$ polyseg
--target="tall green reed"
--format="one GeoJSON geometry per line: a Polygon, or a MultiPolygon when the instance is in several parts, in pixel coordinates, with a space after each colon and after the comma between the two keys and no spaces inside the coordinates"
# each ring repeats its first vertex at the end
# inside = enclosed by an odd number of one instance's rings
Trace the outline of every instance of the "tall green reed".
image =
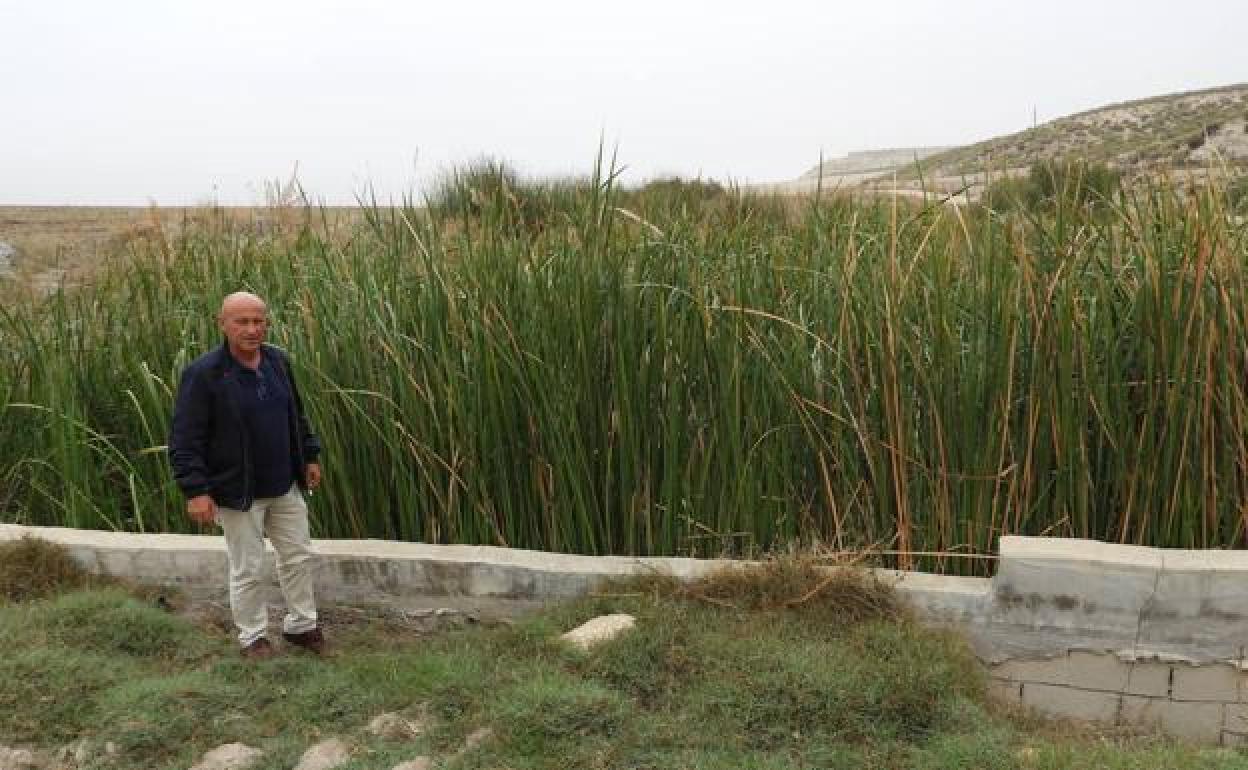
{"type": "Polygon", "coordinates": [[[1217,186],[1185,197],[1164,184],[1127,191],[1093,210],[1075,199],[1038,212],[998,212],[878,199],[785,201],[700,185],[621,189],[608,172],[556,190],[512,177],[493,189],[419,206],[365,207],[362,226],[337,237],[315,208],[277,233],[242,230],[210,212],[179,235],[121,262],[90,290],[54,294],[40,305],[5,310],[0,329],[12,366],[0,374],[0,502],[5,520],[160,531],[189,529],[161,452],[177,373],[192,357],[219,343],[212,319],[223,294],[246,287],[270,300],[274,341],[290,350],[326,451],[327,484],[312,502],[317,535],[482,543],[589,553],[746,554],[796,541],[832,548],[895,551],[899,566],[956,571],[986,568],[956,554],[992,552],[1002,533],[1045,534],[1180,547],[1227,547],[1243,538],[1246,406],[1243,386],[1247,242],[1217,186]]]}

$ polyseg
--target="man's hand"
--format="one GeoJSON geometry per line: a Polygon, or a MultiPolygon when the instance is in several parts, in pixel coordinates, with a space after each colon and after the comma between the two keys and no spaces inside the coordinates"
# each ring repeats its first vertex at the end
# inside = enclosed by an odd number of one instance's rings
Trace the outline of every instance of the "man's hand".
{"type": "Polygon", "coordinates": [[[217,507],[213,499],[210,495],[204,494],[189,499],[187,505],[187,511],[191,519],[203,525],[210,525],[214,523],[217,510],[217,507]]]}
{"type": "Polygon", "coordinates": [[[306,483],[309,491],[314,490],[320,485],[322,474],[320,465],[317,463],[308,463],[305,472],[306,483]]]}

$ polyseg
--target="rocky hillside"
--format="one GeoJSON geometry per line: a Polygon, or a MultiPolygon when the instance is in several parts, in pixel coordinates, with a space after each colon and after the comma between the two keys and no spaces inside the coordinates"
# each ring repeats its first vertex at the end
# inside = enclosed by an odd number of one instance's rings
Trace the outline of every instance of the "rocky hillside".
{"type": "Polygon", "coordinates": [[[946,151],[928,158],[924,164],[930,173],[940,176],[972,174],[1006,168],[1028,167],[1038,161],[1075,157],[1108,164],[1129,174],[1162,169],[1202,168],[1221,159],[1229,164],[1248,166],[1248,83],[1214,89],[1167,95],[1111,105],[1071,115],[1017,133],[946,151]]]}
{"type": "MultiPolygon", "coordinates": [[[[1024,173],[1036,162],[1057,159],[1082,159],[1115,167],[1129,177],[1163,170],[1172,171],[1202,170],[1222,164],[1248,172],[1248,83],[1205,90],[1179,93],[1114,104],[1053,120],[1024,131],[934,153],[907,151],[914,154],[904,169],[888,168],[879,173],[847,172],[831,162],[813,168],[792,182],[773,187],[782,192],[810,191],[822,170],[824,189],[855,187],[882,190],[915,191],[919,185],[916,159],[921,165],[925,189],[955,191],[969,187],[972,195],[993,177],[1024,173]]],[[[871,153],[855,153],[848,157],[867,156],[871,153]]]]}

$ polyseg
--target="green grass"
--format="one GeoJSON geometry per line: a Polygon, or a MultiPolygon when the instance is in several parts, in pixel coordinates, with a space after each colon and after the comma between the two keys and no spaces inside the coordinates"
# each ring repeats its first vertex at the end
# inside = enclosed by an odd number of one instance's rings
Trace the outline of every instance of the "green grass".
{"type": "Polygon", "coordinates": [[[211,748],[236,740],[266,751],[260,768],[289,768],[311,743],[338,735],[353,747],[352,769],[387,768],[420,754],[439,757],[447,768],[789,768],[800,767],[893,768],[1024,767],[1049,768],[1248,768],[1242,755],[1043,722],[987,704],[980,672],[967,647],[953,635],[919,627],[893,606],[876,602],[874,613],[848,612],[847,592],[883,593],[868,579],[848,571],[833,584],[795,560],[779,560],[759,571],[683,588],[667,581],[634,583],[520,619],[513,625],[418,636],[370,623],[334,629],[337,654],[325,660],[295,653],[257,664],[240,660],[228,635],[113,589],[72,592],[0,607],[0,743],[51,750],[82,739],[96,748],[111,740],[121,753],[111,766],[143,769],[187,767],[211,748]],[[555,636],[605,611],[634,613],[639,627],[587,653],[565,646],[555,636]],[[374,737],[363,729],[374,716],[393,710],[426,726],[423,735],[399,741],[374,737]],[[476,748],[464,749],[467,737],[482,727],[492,735],[476,748]]]}
{"type": "Polygon", "coordinates": [[[1037,213],[949,208],[870,199],[787,202],[696,183],[660,182],[639,190],[621,189],[608,169],[575,184],[540,186],[491,167],[459,178],[459,193],[419,207],[368,208],[360,229],[330,237],[317,209],[297,210],[284,229],[254,232],[207,212],[180,235],[119,261],[90,288],[0,310],[0,519],[11,522],[144,531],[191,531],[163,453],[174,387],[183,365],[220,341],[212,320],[224,293],[249,288],[271,301],[274,341],[290,350],[325,450],[326,482],[312,502],[314,535],[497,545],[583,553],[749,555],[789,546],[898,551],[883,563],[906,568],[985,573],[986,563],[938,554],[993,552],[1001,534],[1047,534],[1168,547],[1226,548],[1243,542],[1248,420],[1242,357],[1248,346],[1248,235],[1217,185],[1186,196],[1162,184],[1134,188],[1095,209],[1061,198],[1037,213]]]}

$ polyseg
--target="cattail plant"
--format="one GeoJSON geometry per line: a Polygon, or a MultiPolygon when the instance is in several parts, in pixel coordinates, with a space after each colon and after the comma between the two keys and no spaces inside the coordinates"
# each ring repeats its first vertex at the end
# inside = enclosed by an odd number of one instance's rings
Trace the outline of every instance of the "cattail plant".
{"type": "Polygon", "coordinates": [[[1248,237],[1219,184],[1183,196],[1162,181],[1113,191],[1096,202],[1059,196],[1038,209],[961,208],[884,198],[773,199],[704,183],[622,189],[608,172],[555,188],[493,167],[452,178],[436,199],[395,207],[365,206],[359,225],[344,232],[315,207],[262,232],[205,213],[155,249],[139,243],[87,287],[0,311],[0,519],[13,522],[148,531],[190,530],[163,454],[174,388],[182,365],[218,342],[213,318],[224,293],[247,288],[270,301],[273,342],[289,349],[323,444],[327,483],[313,501],[314,534],[619,554],[748,555],[791,544],[838,551],[873,550],[898,567],[983,573],[1001,534],[1053,535],[1186,548],[1231,547],[1241,542],[1248,489],[1245,372],[1248,237]]]}

